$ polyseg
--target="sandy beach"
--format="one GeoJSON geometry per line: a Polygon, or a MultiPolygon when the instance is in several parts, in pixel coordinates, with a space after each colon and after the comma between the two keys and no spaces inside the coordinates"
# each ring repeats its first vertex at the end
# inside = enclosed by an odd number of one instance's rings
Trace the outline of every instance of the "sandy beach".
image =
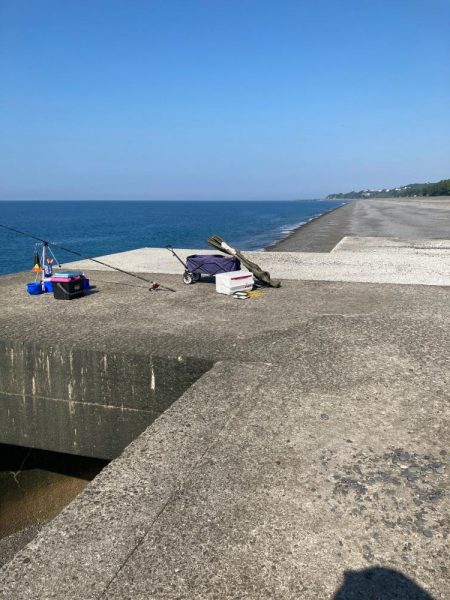
{"type": "Polygon", "coordinates": [[[422,197],[420,198],[397,198],[354,200],[348,204],[318,218],[294,231],[286,238],[266,249],[272,252],[330,252],[344,236],[381,237],[394,237],[406,239],[448,239],[450,235],[450,197],[422,197]]]}

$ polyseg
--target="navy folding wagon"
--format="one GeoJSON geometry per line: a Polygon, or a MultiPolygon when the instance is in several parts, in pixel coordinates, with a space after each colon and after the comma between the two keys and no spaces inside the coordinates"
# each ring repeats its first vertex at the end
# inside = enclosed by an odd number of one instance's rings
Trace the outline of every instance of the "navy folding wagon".
{"type": "Polygon", "coordinates": [[[184,266],[185,270],[182,281],[186,284],[191,284],[199,281],[202,275],[215,275],[219,273],[230,272],[240,270],[240,261],[235,256],[213,255],[191,255],[187,257],[187,261],[185,264],[180,257],[176,254],[171,246],[166,247],[179,261],[184,266]]]}

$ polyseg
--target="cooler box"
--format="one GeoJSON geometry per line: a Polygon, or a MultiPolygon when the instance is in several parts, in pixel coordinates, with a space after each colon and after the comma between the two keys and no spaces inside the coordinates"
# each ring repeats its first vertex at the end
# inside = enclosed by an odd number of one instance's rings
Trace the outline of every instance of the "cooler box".
{"type": "Polygon", "coordinates": [[[253,274],[246,271],[241,270],[225,273],[216,274],[216,292],[224,294],[231,295],[239,291],[248,291],[252,290],[254,282],[253,274]]]}
{"type": "Polygon", "coordinates": [[[54,270],[53,272],[53,276],[54,278],[58,277],[65,278],[71,278],[84,276],[82,271],[58,271],[54,270]]]}
{"type": "Polygon", "coordinates": [[[78,276],[74,278],[68,277],[53,277],[52,280],[53,294],[55,299],[71,300],[83,296],[85,292],[83,281],[81,277],[78,276]]]}

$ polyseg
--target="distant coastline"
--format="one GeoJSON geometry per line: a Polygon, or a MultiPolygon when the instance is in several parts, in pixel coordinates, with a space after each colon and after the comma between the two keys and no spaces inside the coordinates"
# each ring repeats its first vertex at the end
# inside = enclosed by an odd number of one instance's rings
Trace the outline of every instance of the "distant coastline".
{"type": "Polygon", "coordinates": [[[383,198],[422,197],[450,196],[450,178],[433,183],[416,183],[389,189],[367,189],[342,193],[334,193],[327,196],[328,200],[346,199],[383,198]]]}

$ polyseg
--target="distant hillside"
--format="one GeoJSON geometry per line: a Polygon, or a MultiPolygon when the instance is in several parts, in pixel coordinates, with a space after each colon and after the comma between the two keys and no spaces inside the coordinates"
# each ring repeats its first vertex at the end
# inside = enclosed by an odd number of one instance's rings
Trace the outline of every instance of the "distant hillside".
{"type": "Polygon", "coordinates": [[[338,199],[377,198],[400,197],[435,196],[450,196],[450,179],[446,179],[435,183],[419,183],[411,184],[401,187],[389,189],[383,189],[377,190],[369,189],[344,193],[329,194],[326,199],[338,199]]]}

